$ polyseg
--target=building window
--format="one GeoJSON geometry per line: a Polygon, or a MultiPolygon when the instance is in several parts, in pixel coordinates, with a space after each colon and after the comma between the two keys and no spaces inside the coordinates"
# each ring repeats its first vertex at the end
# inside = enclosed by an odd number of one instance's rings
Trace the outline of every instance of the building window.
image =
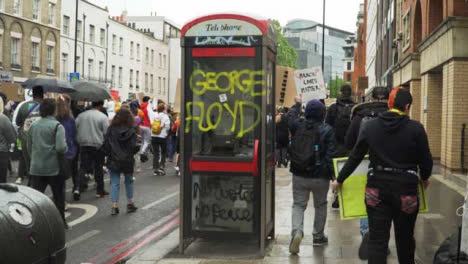
{"type": "Polygon", "coordinates": [[[119,54],[122,55],[123,55],[123,38],[121,37],[119,41],[119,54]]]}
{"type": "Polygon", "coordinates": [[[115,54],[116,54],[116,44],[117,46],[116,39],[116,35],[112,35],[112,53],[115,54]]]}
{"type": "Polygon", "coordinates": [[[136,89],[138,92],[139,88],[139,71],[136,71],[136,76],[135,77],[136,81],[135,85],[136,83],[136,89]]]}
{"type": "Polygon", "coordinates": [[[145,53],[145,63],[148,64],[149,62],[149,49],[147,46],[145,53]]]}
{"type": "Polygon", "coordinates": [[[112,86],[115,86],[115,67],[113,64],[111,67],[111,82],[112,86]]]}
{"type": "Polygon", "coordinates": [[[68,81],[69,77],[68,64],[68,54],[64,53],[62,53],[61,71],[62,79],[68,81]]]}
{"type": "Polygon", "coordinates": [[[94,68],[94,60],[92,59],[88,59],[88,79],[92,79],[93,78],[94,68]]]}
{"type": "Polygon", "coordinates": [[[40,44],[35,42],[32,42],[31,56],[31,60],[32,68],[30,68],[34,71],[40,71],[39,65],[39,61],[40,47],[39,49],[40,44]]]}
{"type": "Polygon", "coordinates": [[[67,16],[63,16],[63,28],[62,32],[65,36],[69,36],[69,28],[70,18],[67,16]]]}
{"type": "Polygon", "coordinates": [[[167,66],[166,61],[166,55],[163,55],[163,68],[166,69],[166,64],[167,66]]]}
{"type": "Polygon", "coordinates": [[[134,43],[132,40],[130,43],[130,59],[134,59],[134,43]]]}
{"type": "Polygon", "coordinates": [[[118,75],[119,73],[118,78],[119,89],[120,88],[122,88],[123,84],[122,79],[123,75],[122,77],[123,73],[123,68],[121,67],[119,67],[119,70],[118,75]]]}
{"type": "Polygon", "coordinates": [[[150,76],[150,93],[153,93],[154,91],[154,77],[152,73],[150,76]]]}
{"type": "Polygon", "coordinates": [[[12,38],[11,41],[11,67],[13,68],[20,69],[21,67],[21,39],[17,38],[12,38]]]}
{"type": "MultiPolygon", "coordinates": [[[[40,16],[40,0],[33,0],[33,13],[32,17],[34,21],[38,21],[40,16]]],[[[3,0],[1,1],[2,3],[3,5],[3,0]]]]}
{"type": "Polygon", "coordinates": [[[130,70],[129,83],[131,90],[133,86],[133,70],[130,70]]]}
{"type": "MultiPolygon", "coordinates": [[[[0,67],[4,65],[2,63],[3,59],[3,48],[0,48],[0,67]]],[[[4,33],[0,32],[0,47],[3,47],[3,34],[4,33]]]]}
{"type": "Polygon", "coordinates": [[[105,62],[101,61],[99,63],[99,81],[104,81],[104,63],[105,62]]]}
{"type": "Polygon", "coordinates": [[[81,34],[82,30],[82,21],[78,20],[77,23],[77,35],[78,39],[81,39],[82,38],[81,34]]]}
{"type": "Polygon", "coordinates": [[[151,50],[151,66],[155,65],[154,64],[154,50],[151,50]]]}
{"type": "Polygon", "coordinates": [[[161,94],[161,77],[158,77],[158,94],[161,94]]]}
{"type": "Polygon", "coordinates": [[[81,67],[81,58],[80,56],[76,56],[76,66],[75,64],[76,70],[77,72],[81,72],[80,69],[81,69],[80,65],[81,67]]]}
{"type": "Polygon", "coordinates": [[[14,0],[13,7],[13,14],[20,16],[22,12],[21,12],[22,10],[21,9],[22,5],[21,1],[23,0],[14,0]]]}
{"type": "Polygon", "coordinates": [[[4,0],[0,0],[0,11],[4,11],[4,3],[5,1],[4,0]]]}
{"type": "Polygon", "coordinates": [[[89,25],[89,42],[91,43],[95,43],[95,26],[93,25],[89,25]]]}
{"type": "Polygon", "coordinates": [[[351,62],[347,62],[347,71],[351,71],[351,62]]]}
{"type": "Polygon", "coordinates": [[[162,55],[163,54],[159,53],[159,67],[162,67],[162,55]]]}
{"type": "Polygon", "coordinates": [[[405,51],[410,45],[411,35],[411,23],[410,19],[411,13],[409,9],[405,15],[404,14],[403,21],[403,45],[405,51]]]}
{"type": "Polygon", "coordinates": [[[137,44],[137,51],[136,56],[137,60],[140,60],[140,44],[137,44]]]}
{"type": "Polygon", "coordinates": [[[101,27],[100,32],[100,45],[104,47],[105,45],[105,29],[102,29],[101,27]]]}
{"type": "Polygon", "coordinates": [[[347,74],[347,82],[351,82],[351,74],[347,74]]]}
{"type": "Polygon", "coordinates": [[[166,93],[166,78],[163,78],[163,95],[167,94],[166,93]]]}
{"type": "Polygon", "coordinates": [[[52,46],[47,46],[47,72],[49,73],[53,73],[54,71],[54,47],[52,46]]]}
{"type": "Polygon", "coordinates": [[[145,92],[148,92],[148,73],[145,73],[145,92]]]}
{"type": "Polygon", "coordinates": [[[55,4],[49,2],[49,24],[52,25],[55,23],[55,4]]]}

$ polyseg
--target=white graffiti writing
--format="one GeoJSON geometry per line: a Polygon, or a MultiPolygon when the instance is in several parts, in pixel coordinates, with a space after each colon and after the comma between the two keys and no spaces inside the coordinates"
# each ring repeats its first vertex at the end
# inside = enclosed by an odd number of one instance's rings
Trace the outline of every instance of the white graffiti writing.
{"type": "Polygon", "coordinates": [[[256,40],[253,36],[239,37],[232,36],[226,37],[219,36],[217,37],[212,37],[208,36],[206,37],[196,37],[195,41],[195,45],[199,46],[208,45],[233,45],[252,46],[256,41],[256,40]]]}

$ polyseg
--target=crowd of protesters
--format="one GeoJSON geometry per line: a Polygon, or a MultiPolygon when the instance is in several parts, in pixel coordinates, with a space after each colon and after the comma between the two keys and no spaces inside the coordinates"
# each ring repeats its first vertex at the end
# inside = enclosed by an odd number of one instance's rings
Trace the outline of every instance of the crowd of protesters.
{"type": "Polygon", "coordinates": [[[65,227],[69,228],[65,219],[66,202],[65,183],[71,177],[73,186],[73,200],[80,201],[82,193],[89,189],[89,182],[93,177],[96,184],[96,198],[104,198],[110,194],[112,215],[120,214],[118,205],[120,185],[120,175],[124,177],[127,202],[127,212],[132,213],[138,209],[133,200],[133,184],[135,180],[134,172],[141,171],[141,163],[147,162],[149,153],[153,153],[153,175],[161,176],[165,175],[166,158],[172,161],[178,148],[177,139],[178,126],[180,122],[163,101],[145,97],[141,100],[128,100],[122,103],[117,101],[75,102],[66,94],[45,95],[43,87],[33,87],[32,92],[32,101],[14,102],[8,99],[6,95],[0,92],[0,183],[14,182],[18,184],[25,184],[43,193],[49,185],[55,203],[63,219],[65,227]],[[108,171],[110,180],[110,189],[106,188],[104,177],[108,171]],[[14,167],[18,167],[16,180],[14,177],[14,167]],[[12,161],[16,161],[17,166],[12,166],[12,161]]]}

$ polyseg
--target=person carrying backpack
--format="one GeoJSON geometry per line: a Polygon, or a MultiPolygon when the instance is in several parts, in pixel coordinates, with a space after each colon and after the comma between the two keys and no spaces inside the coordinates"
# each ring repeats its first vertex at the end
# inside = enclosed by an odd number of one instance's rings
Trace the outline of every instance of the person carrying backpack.
{"type": "Polygon", "coordinates": [[[390,110],[367,122],[361,126],[358,139],[348,160],[339,173],[338,178],[332,183],[335,189],[341,188],[343,183],[359,165],[368,152],[370,161],[365,197],[365,201],[369,222],[369,264],[386,264],[391,227],[393,222],[399,263],[414,264],[415,248],[414,230],[419,208],[418,185],[421,181],[426,188],[429,184],[429,179],[432,173],[433,161],[429,147],[427,134],[422,124],[409,118],[408,114],[412,103],[412,97],[409,91],[401,87],[396,87],[390,94],[388,104],[390,110]]]}
{"type": "Polygon", "coordinates": [[[167,141],[168,133],[170,129],[170,120],[167,114],[164,112],[166,108],[164,103],[159,103],[156,112],[148,111],[150,116],[152,137],[153,157],[153,176],[165,176],[165,164],[167,153],[167,141]]]}
{"type": "MultiPolygon", "coordinates": [[[[382,113],[388,111],[388,107],[387,102],[389,94],[386,87],[376,87],[372,92],[372,101],[359,104],[352,109],[351,122],[345,137],[345,145],[347,149],[353,149],[355,144],[356,144],[360,129],[365,123],[378,117],[382,113]]],[[[369,225],[367,217],[363,219],[360,219],[360,232],[362,239],[358,254],[360,259],[365,260],[369,259],[368,258],[369,225]]]]}
{"type": "Polygon", "coordinates": [[[290,109],[287,115],[288,124],[292,137],[292,142],[290,152],[291,157],[290,170],[294,176],[292,180],[293,186],[292,227],[292,236],[289,251],[293,254],[298,254],[300,244],[304,235],[303,230],[304,212],[307,206],[310,194],[312,191],[314,202],[315,214],[313,236],[313,242],[314,246],[324,245],[328,243],[328,239],[325,235],[324,230],[327,217],[327,195],[333,172],[333,159],[336,154],[336,142],[333,130],[329,125],[324,123],[325,107],[319,100],[312,100],[307,103],[305,110],[305,119],[299,117],[299,112],[301,108],[301,97],[295,97],[296,104],[290,109]]]}
{"type": "Polygon", "coordinates": [[[120,175],[124,173],[127,202],[127,212],[130,213],[134,212],[138,209],[133,202],[133,177],[135,161],[134,156],[138,151],[137,142],[137,131],[133,114],[129,109],[122,107],[115,115],[109,128],[108,128],[102,150],[107,157],[107,168],[108,166],[111,182],[111,198],[112,204],[111,215],[115,215],[119,214],[119,209],[118,205],[120,186],[120,175]]]}

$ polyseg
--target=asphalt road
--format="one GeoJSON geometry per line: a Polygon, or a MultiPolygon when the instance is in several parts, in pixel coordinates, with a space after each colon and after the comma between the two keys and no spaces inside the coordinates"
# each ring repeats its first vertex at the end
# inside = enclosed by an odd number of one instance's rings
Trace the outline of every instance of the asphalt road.
{"type": "MultiPolygon", "coordinates": [[[[67,185],[67,199],[69,206],[66,216],[67,222],[73,227],[66,232],[67,246],[67,264],[74,264],[89,263],[100,264],[123,263],[172,231],[178,226],[179,177],[175,175],[173,163],[166,163],[166,176],[153,176],[151,168],[151,160],[142,165],[142,171],[135,174],[136,179],[134,185],[134,202],[139,208],[136,213],[126,214],[126,203],[125,188],[123,182],[123,177],[121,178],[120,199],[120,214],[116,216],[111,216],[111,204],[110,197],[96,198],[95,193],[94,182],[90,180],[90,189],[81,195],[81,200],[77,202],[73,201],[71,190],[71,180],[67,185]]],[[[105,173],[105,189],[110,192],[109,175],[105,173]]],[[[50,195],[50,189],[45,192],[50,195]]],[[[15,177],[9,180],[14,181],[15,177]]]]}

